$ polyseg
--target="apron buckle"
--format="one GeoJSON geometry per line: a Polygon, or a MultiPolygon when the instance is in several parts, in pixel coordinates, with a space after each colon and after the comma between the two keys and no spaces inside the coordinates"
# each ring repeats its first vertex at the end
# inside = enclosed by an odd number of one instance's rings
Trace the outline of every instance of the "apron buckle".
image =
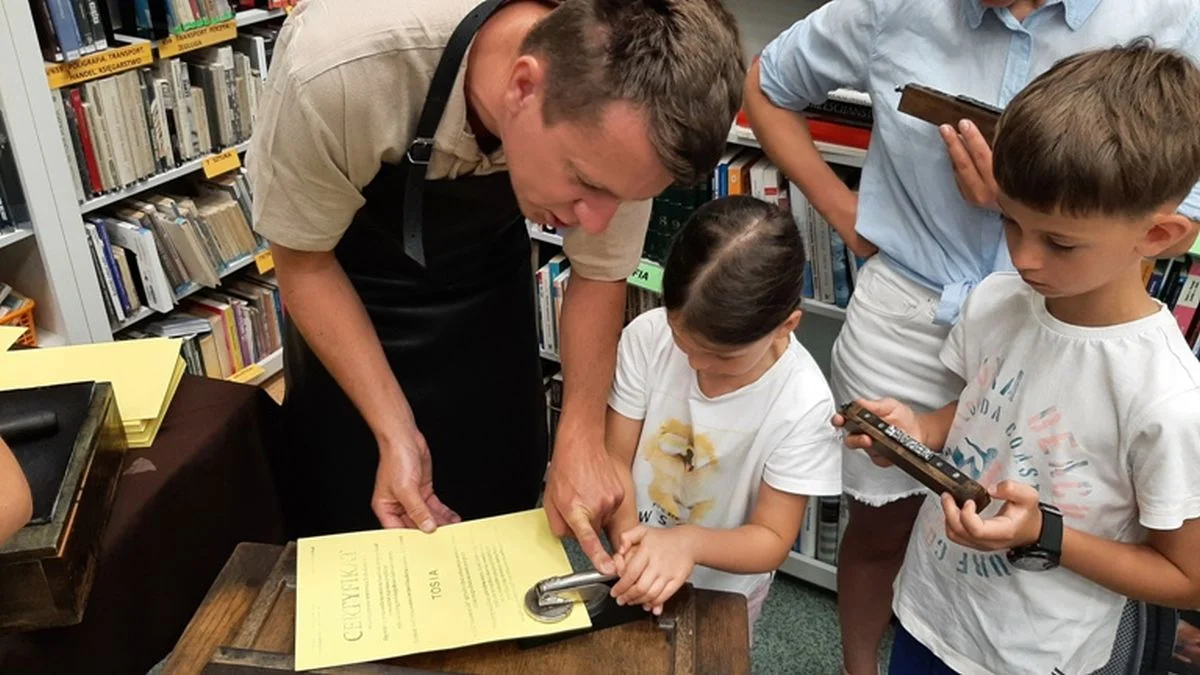
{"type": "Polygon", "coordinates": [[[434,138],[418,137],[412,141],[408,149],[406,156],[409,162],[415,165],[420,165],[424,166],[429,164],[432,156],[434,142],[434,138]]]}

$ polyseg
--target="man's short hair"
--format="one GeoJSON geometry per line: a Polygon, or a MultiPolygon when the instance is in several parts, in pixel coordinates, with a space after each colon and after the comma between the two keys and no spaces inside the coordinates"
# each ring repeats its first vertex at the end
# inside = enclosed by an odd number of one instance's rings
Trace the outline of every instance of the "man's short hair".
{"type": "Polygon", "coordinates": [[[649,138],[662,163],[679,184],[692,184],[707,177],[724,151],[731,126],[739,107],[746,68],[736,21],[718,0],[567,0],[535,25],[523,42],[521,53],[543,55],[547,69],[547,92],[543,114],[547,124],[559,121],[597,121],[606,104],[626,100],[645,112],[649,123],[649,138]]]}
{"type": "Polygon", "coordinates": [[[1166,205],[1178,205],[1200,179],[1200,69],[1183,53],[1156,47],[1146,38],[1125,45],[1085,52],[1064,58],[1028,85],[1010,103],[999,121],[993,145],[994,174],[1001,190],[1007,197],[1047,214],[1055,211],[1074,216],[1111,216],[1142,217],[1166,205]]]}

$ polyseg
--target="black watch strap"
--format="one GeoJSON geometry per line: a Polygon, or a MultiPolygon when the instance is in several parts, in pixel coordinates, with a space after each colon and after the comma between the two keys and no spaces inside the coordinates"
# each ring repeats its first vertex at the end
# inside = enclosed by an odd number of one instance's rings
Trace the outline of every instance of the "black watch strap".
{"type": "Polygon", "coordinates": [[[1062,553],[1064,529],[1062,513],[1059,509],[1050,504],[1039,503],[1039,507],[1042,513],[1042,524],[1040,536],[1035,545],[1042,550],[1052,554],[1057,563],[1062,553]]]}

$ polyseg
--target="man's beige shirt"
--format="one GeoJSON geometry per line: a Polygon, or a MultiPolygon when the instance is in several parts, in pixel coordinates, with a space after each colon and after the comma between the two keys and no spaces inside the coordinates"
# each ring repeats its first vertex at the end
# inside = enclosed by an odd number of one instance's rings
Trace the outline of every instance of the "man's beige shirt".
{"type": "MultiPolygon", "coordinates": [[[[382,163],[399,163],[411,141],[435,68],[458,22],[481,0],[308,0],[300,4],[284,24],[275,47],[266,93],[259,107],[247,163],[252,188],[254,228],[267,239],[290,248],[312,251],[332,250],[364,201],[360,191],[373,179],[382,163]]],[[[607,230],[599,236],[570,230],[564,238],[564,248],[576,273],[592,280],[617,280],[627,277],[638,263],[649,221],[650,201],[623,204],[607,230]]],[[[484,156],[469,128],[463,83],[465,59],[435,136],[434,151],[426,176],[431,180],[506,171],[503,148],[484,156]]]]}

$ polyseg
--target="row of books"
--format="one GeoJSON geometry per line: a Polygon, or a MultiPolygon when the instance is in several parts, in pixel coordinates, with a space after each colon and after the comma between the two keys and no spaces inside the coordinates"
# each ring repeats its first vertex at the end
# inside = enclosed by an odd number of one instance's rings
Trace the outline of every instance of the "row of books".
{"type": "Polygon", "coordinates": [[[248,182],[242,172],[235,172],[210,180],[198,180],[188,186],[189,193],[156,192],[125,200],[105,210],[86,216],[84,225],[108,314],[114,323],[119,324],[142,313],[144,306],[159,312],[170,312],[180,299],[202,288],[215,288],[228,272],[246,265],[266,245],[250,228],[250,194],[248,182]]]}
{"type": "Polygon", "coordinates": [[[29,214],[27,202],[17,170],[13,147],[2,115],[0,115],[0,236],[12,232],[18,227],[29,223],[29,214]]]}
{"type": "Polygon", "coordinates": [[[805,516],[799,536],[793,545],[792,550],[803,555],[834,566],[837,565],[840,545],[848,520],[848,511],[847,496],[823,496],[809,499],[806,507],[805,516]]]}
{"type": "MultiPolygon", "coordinates": [[[[866,262],[852,253],[837,232],[802,193],[762,151],[752,148],[733,148],[724,155],[714,173],[713,188],[715,196],[748,194],[790,211],[802,236],[807,260],[804,271],[804,297],[845,308],[851,296],[858,269],[866,262]]],[[[852,190],[856,190],[861,176],[861,169],[834,165],[833,169],[852,190]]]]}
{"type": "Polygon", "coordinates": [[[248,272],[238,278],[225,282],[219,289],[205,290],[188,297],[177,310],[166,316],[130,329],[118,335],[118,339],[135,339],[149,337],[169,337],[182,339],[182,353],[188,373],[225,380],[249,366],[259,363],[281,349],[284,306],[275,276],[248,272]]]}
{"type": "Polygon", "coordinates": [[[235,16],[229,0],[122,0],[127,5],[122,15],[128,17],[132,8],[133,30],[137,35],[150,36],[160,35],[164,28],[169,33],[174,34],[230,20],[235,16]]]}
{"type": "Polygon", "coordinates": [[[1143,279],[1150,295],[1163,302],[1173,313],[1186,340],[1198,357],[1200,357],[1200,257],[1193,255],[1185,255],[1178,258],[1153,261],[1149,260],[1143,262],[1143,279]]]}
{"type": "Polygon", "coordinates": [[[570,276],[569,263],[564,253],[557,253],[546,264],[535,270],[535,302],[539,343],[539,350],[557,354],[559,350],[559,329],[562,303],[570,276]]]}
{"type": "Polygon", "coordinates": [[[105,0],[29,0],[40,48],[45,60],[53,62],[75,61],[83,56],[107,49],[111,32],[111,24],[107,22],[105,0]]]}
{"type": "Polygon", "coordinates": [[[52,91],[62,139],[66,149],[77,198],[80,201],[131,185],[190,159],[233,146],[249,138],[253,129],[254,111],[264,83],[261,77],[261,50],[234,51],[231,46],[220,46],[157,62],[151,67],[142,68],[52,91]]]}

